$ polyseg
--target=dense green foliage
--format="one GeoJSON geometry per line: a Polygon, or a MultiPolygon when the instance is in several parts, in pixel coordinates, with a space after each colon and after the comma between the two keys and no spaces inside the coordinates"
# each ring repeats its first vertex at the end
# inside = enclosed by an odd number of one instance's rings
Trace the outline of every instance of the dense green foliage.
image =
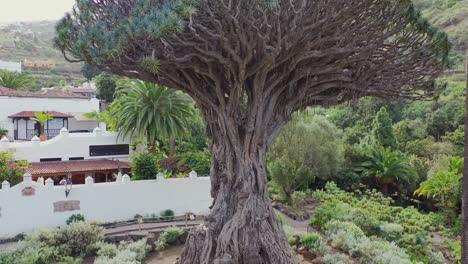
{"type": "Polygon", "coordinates": [[[106,73],[102,73],[95,79],[96,85],[96,97],[101,100],[105,101],[107,103],[112,103],[114,99],[114,95],[117,87],[116,78],[110,74],[106,73]]]}
{"type": "Polygon", "coordinates": [[[68,218],[66,222],[68,226],[69,225],[72,223],[77,222],[81,222],[85,221],[85,219],[83,215],[79,214],[74,214],[72,215],[68,218]]]}
{"type": "MultiPolygon", "coordinates": [[[[344,243],[343,245],[337,244],[344,250],[351,250],[350,253],[354,254],[350,247],[349,243],[357,243],[354,246],[366,244],[370,246],[375,244],[378,249],[377,243],[381,243],[376,241],[358,241],[348,241],[349,239],[354,240],[357,238],[347,238],[350,234],[359,237],[370,237],[375,236],[382,240],[396,243],[401,249],[392,246],[404,259],[421,261],[424,263],[444,263],[442,262],[430,262],[436,260],[432,247],[428,239],[429,232],[434,231],[435,227],[431,219],[430,215],[421,214],[418,210],[413,207],[404,207],[392,206],[393,199],[383,197],[381,193],[374,191],[367,191],[363,193],[358,191],[353,193],[345,192],[337,188],[334,183],[328,183],[325,191],[318,191],[314,193],[315,197],[320,199],[322,203],[314,212],[315,217],[312,221],[312,223],[324,228],[334,243],[344,243]],[[332,229],[333,221],[343,221],[343,223],[335,224],[336,228],[332,229]],[[345,229],[341,235],[338,231],[340,229],[345,229]],[[343,238],[333,237],[334,236],[344,236],[343,238]],[[346,225],[352,226],[346,229],[346,225]],[[404,257],[407,253],[409,257],[404,257]]],[[[368,262],[372,260],[371,255],[363,254],[363,260],[368,262]]],[[[387,243],[381,245],[384,249],[391,245],[387,243]]]]}
{"type": "Polygon", "coordinates": [[[156,175],[159,171],[158,162],[158,155],[146,151],[141,153],[137,153],[132,159],[131,169],[132,175],[132,180],[155,179],[156,175]]]}
{"type": "Polygon", "coordinates": [[[184,232],[184,230],[178,227],[172,227],[165,229],[163,233],[160,236],[156,244],[158,249],[162,249],[174,244],[177,240],[184,232]]]}
{"type": "Polygon", "coordinates": [[[95,77],[101,74],[101,71],[97,68],[96,67],[91,65],[87,63],[84,63],[82,68],[81,71],[83,75],[87,80],[91,80],[95,77]]]}
{"type": "Polygon", "coordinates": [[[30,85],[33,81],[33,79],[31,75],[25,73],[21,73],[13,72],[5,70],[0,70],[0,87],[2,87],[21,90],[30,85]]]}
{"type": "Polygon", "coordinates": [[[81,263],[82,257],[94,254],[98,250],[97,243],[104,240],[104,230],[93,223],[79,222],[72,222],[68,227],[57,229],[42,229],[35,231],[27,236],[24,241],[19,242],[15,247],[0,253],[0,263],[5,264],[39,264],[62,263],[70,264],[81,263]]]}
{"type": "Polygon", "coordinates": [[[156,148],[160,139],[180,136],[186,133],[186,126],[190,118],[194,115],[194,111],[192,101],[185,95],[173,89],[153,84],[135,80],[130,82],[128,86],[123,88],[118,91],[116,99],[111,105],[110,118],[113,122],[114,128],[123,136],[138,137],[146,139],[153,152],[156,148]]]}
{"type": "Polygon", "coordinates": [[[374,145],[385,147],[383,148],[397,149],[397,142],[395,137],[393,133],[392,121],[385,107],[382,107],[377,114],[372,124],[372,129],[371,134],[374,145]]]}
{"type": "Polygon", "coordinates": [[[319,115],[315,115],[311,112],[307,112],[296,115],[294,118],[282,131],[275,143],[271,148],[268,154],[267,170],[269,175],[281,189],[289,200],[293,192],[314,182],[316,178],[325,180],[338,174],[344,163],[344,154],[343,143],[341,139],[341,132],[332,124],[323,117],[319,115]]]}

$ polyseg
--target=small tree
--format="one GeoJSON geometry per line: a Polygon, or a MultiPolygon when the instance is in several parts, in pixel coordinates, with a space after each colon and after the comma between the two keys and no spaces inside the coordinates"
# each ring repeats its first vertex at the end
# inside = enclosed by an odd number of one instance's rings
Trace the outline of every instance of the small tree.
{"type": "Polygon", "coordinates": [[[419,188],[413,193],[420,196],[426,196],[437,201],[437,205],[444,213],[449,223],[449,224],[453,224],[456,217],[456,213],[458,209],[458,205],[461,200],[461,196],[462,192],[461,187],[462,174],[457,172],[457,170],[450,170],[446,171],[440,171],[438,172],[427,180],[421,183],[419,188]]]}
{"type": "Polygon", "coordinates": [[[107,73],[101,73],[96,79],[96,96],[98,99],[103,100],[107,103],[112,103],[114,99],[114,92],[115,94],[117,84],[116,83],[115,77],[107,73]]]}
{"type": "Polygon", "coordinates": [[[409,164],[409,159],[404,156],[400,151],[393,151],[389,148],[384,148],[380,146],[373,146],[368,149],[367,155],[369,160],[363,163],[364,171],[364,175],[375,178],[380,185],[382,193],[386,196],[388,195],[388,185],[394,183],[399,182],[403,182],[409,178],[414,178],[415,174],[416,174],[409,164]]]}
{"type": "Polygon", "coordinates": [[[144,152],[138,154],[132,159],[131,170],[133,176],[131,180],[136,180],[155,179],[159,169],[158,164],[158,158],[155,154],[148,152],[144,152]]]}
{"type": "Polygon", "coordinates": [[[31,120],[33,120],[39,123],[40,125],[40,136],[42,140],[46,139],[45,130],[45,126],[48,120],[50,120],[54,118],[47,112],[36,112],[34,117],[31,118],[31,120]]]}
{"type": "Polygon", "coordinates": [[[326,120],[323,116],[315,115],[306,112],[296,115],[293,119],[283,130],[273,145],[268,153],[268,166],[271,178],[278,184],[289,201],[293,192],[313,182],[315,178],[327,179],[338,174],[344,162],[344,149],[340,131],[332,124],[326,120]]]}

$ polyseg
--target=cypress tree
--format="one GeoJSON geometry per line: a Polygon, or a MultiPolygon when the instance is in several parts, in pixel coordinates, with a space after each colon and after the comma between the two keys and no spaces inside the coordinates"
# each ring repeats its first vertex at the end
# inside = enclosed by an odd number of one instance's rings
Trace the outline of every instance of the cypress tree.
{"type": "Polygon", "coordinates": [[[383,146],[385,148],[390,148],[393,150],[397,150],[397,141],[395,137],[393,132],[392,121],[385,107],[382,107],[377,114],[372,124],[372,138],[373,142],[377,145],[383,146]]]}

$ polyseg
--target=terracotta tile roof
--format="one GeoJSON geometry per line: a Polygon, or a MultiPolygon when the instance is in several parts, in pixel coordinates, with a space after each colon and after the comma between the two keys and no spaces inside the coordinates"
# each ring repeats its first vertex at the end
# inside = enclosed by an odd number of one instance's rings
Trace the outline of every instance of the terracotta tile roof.
{"type": "Polygon", "coordinates": [[[32,163],[30,167],[27,170],[34,176],[39,176],[51,174],[58,174],[70,172],[80,172],[84,173],[88,172],[105,171],[122,169],[126,169],[130,168],[130,163],[128,162],[104,159],[97,160],[92,160],[70,161],[52,162],[32,163]]]}
{"type": "Polygon", "coordinates": [[[90,99],[90,97],[83,96],[68,92],[59,90],[51,90],[35,92],[29,92],[12,89],[8,88],[0,87],[0,96],[17,97],[43,98],[60,98],[81,99],[90,99]]]}
{"type": "MultiPolygon", "coordinates": [[[[27,118],[34,117],[36,112],[43,112],[41,111],[24,111],[8,116],[10,118],[27,118]]],[[[67,114],[59,112],[53,111],[45,111],[48,112],[52,117],[57,118],[73,118],[74,116],[67,114]]]]}

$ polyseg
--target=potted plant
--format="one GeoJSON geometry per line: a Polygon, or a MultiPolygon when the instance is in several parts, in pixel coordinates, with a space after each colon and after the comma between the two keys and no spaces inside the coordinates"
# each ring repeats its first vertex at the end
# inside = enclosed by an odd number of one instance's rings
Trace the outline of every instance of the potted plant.
{"type": "Polygon", "coordinates": [[[47,135],[45,135],[45,125],[47,121],[53,119],[53,117],[47,112],[36,112],[34,117],[33,117],[30,119],[40,123],[40,137],[41,141],[43,141],[47,140],[47,135]]]}
{"type": "Polygon", "coordinates": [[[8,130],[7,130],[0,128],[0,139],[1,139],[8,135],[8,130]]]}

